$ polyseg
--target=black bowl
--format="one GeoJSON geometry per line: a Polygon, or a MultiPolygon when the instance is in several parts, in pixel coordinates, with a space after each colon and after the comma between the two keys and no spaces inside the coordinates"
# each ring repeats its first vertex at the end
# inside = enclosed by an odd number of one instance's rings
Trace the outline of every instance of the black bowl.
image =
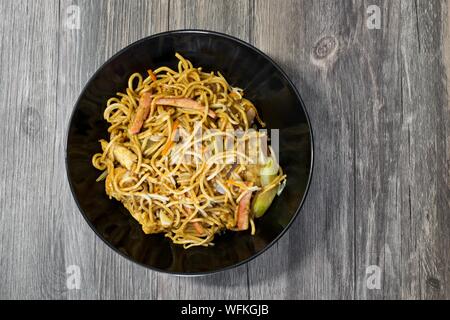
{"type": "Polygon", "coordinates": [[[103,241],[123,256],[141,265],[159,271],[181,275],[198,275],[211,273],[240,265],[259,255],[277,241],[285,232],[298,214],[307,192],[312,174],[313,152],[312,131],[304,105],[294,85],[276,63],[259,50],[242,41],[227,35],[209,31],[184,30],[163,33],[151,36],[132,44],[113,56],[94,74],[85,87],[74,107],[68,130],[66,157],[67,173],[73,195],[81,212],[90,226],[103,241]],[[249,232],[228,232],[215,238],[213,247],[196,247],[186,250],[161,235],[144,235],[140,226],[120,203],[107,197],[105,193],[104,184],[95,182],[100,172],[91,165],[91,157],[101,150],[98,139],[107,138],[107,122],[102,118],[107,99],[127,87],[128,76],[137,71],[143,74],[149,69],[165,65],[176,68],[175,52],[179,52],[196,66],[202,66],[203,70],[220,71],[231,84],[244,89],[246,97],[254,102],[269,128],[279,128],[280,142],[280,163],[288,177],[285,189],[262,218],[256,220],[256,235],[251,236],[249,232]]]}

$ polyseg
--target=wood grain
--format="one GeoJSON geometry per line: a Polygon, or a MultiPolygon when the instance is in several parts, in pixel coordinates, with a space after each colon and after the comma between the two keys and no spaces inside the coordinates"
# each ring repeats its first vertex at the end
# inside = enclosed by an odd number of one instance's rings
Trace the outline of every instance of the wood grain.
{"type": "Polygon", "coordinates": [[[418,256],[419,274],[418,280],[420,297],[426,299],[437,299],[448,298],[449,290],[449,257],[447,249],[450,243],[448,235],[450,230],[449,217],[449,161],[448,143],[449,131],[449,111],[447,85],[447,75],[445,65],[443,35],[443,28],[446,23],[447,7],[439,1],[419,2],[415,3],[417,30],[417,41],[410,40],[411,48],[409,56],[405,59],[410,66],[409,71],[411,88],[410,103],[410,142],[411,218],[417,246],[415,250],[418,256]]]}
{"type": "Polygon", "coordinates": [[[277,249],[269,251],[264,258],[266,263],[254,263],[250,265],[250,278],[253,285],[252,298],[271,298],[275,287],[277,296],[284,298],[353,298],[353,212],[353,141],[352,136],[353,128],[352,107],[350,101],[354,95],[354,87],[358,80],[351,77],[351,73],[343,71],[352,67],[355,57],[345,53],[346,40],[348,31],[344,28],[350,7],[339,2],[326,2],[326,10],[323,3],[315,1],[303,1],[263,2],[255,1],[255,24],[254,39],[255,45],[276,59],[292,78],[303,97],[312,121],[316,154],[313,179],[308,198],[300,215],[284,239],[277,245],[277,249]]]}
{"type": "Polygon", "coordinates": [[[303,0],[189,0],[131,1],[109,0],[0,0],[0,108],[2,137],[0,147],[0,297],[6,299],[395,299],[450,299],[450,113],[450,11],[447,1],[329,0],[325,1],[303,0]],[[313,124],[316,154],[312,186],[301,213],[287,234],[272,248],[250,263],[233,270],[202,278],[179,278],[153,272],[125,260],[99,240],[84,221],[73,200],[66,180],[64,162],[65,134],[72,108],[85,83],[104,61],[123,47],[149,34],[181,28],[200,28],[228,33],[253,44],[274,58],[286,71],[302,94],[313,124]],[[80,290],[69,290],[66,285],[66,266],[75,265],[81,267],[82,281],[80,290]],[[380,30],[369,30],[366,25],[368,5],[381,7],[382,26],[380,30]],[[373,264],[381,270],[381,289],[368,289],[366,269],[373,264]],[[71,30],[66,25],[71,4],[80,9],[80,28],[71,30]]]}
{"type": "Polygon", "coordinates": [[[57,184],[64,179],[56,175],[58,153],[55,147],[56,132],[57,96],[56,87],[57,83],[58,39],[58,2],[48,2],[43,6],[35,1],[0,1],[1,44],[0,69],[1,129],[3,136],[0,142],[1,181],[0,252],[1,265],[0,280],[0,296],[6,298],[58,298],[63,284],[64,260],[62,235],[58,231],[62,223],[62,216],[57,207],[58,199],[57,184]]]}
{"type": "MultiPolygon", "coordinates": [[[[116,52],[131,43],[147,35],[163,31],[167,28],[167,18],[168,2],[116,1],[64,1],[60,4],[61,23],[59,41],[58,104],[60,112],[57,119],[59,136],[60,172],[64,172],[64,136],[71,110],[84,85],[100,65],[116,52]],[[67,7],[74,4],[79,6],[81,14],[81,30],[71,30],[64,27],[64,19],[67,7]]],[[[71,195],[64,176],[60,176],[64,197],[61,201],[60,212],[65,212],[63,232],[66,265],[79,265],[82,273],[82,288],[78,290],[65,290],[65,297],[72,299],[116,299],[120,298],[135,299],[153,299],[159,296],[160,276],[125,260],[115,253],[96,237],[80,215],[71,195]]]]}

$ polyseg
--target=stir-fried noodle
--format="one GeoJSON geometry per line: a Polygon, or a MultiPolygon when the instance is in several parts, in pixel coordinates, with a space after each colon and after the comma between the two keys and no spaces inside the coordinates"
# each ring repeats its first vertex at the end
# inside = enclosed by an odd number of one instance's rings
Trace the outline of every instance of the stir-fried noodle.
{"type": "Polygon", "coordinates": [[[242,89],[231,87],[220,73],[207,72],[193,66],[191,62],[176,54],[179,61],[177,71],[164,66],[149,72],[145,77],[136,72],[130,76],[126,90],[109,99],[103,116],[110,125],[108,131],[110,135],[109,141],[101,140],[102,153],[95,154],[92,159],[93,166],[103,172],[97,180],[105,180],[106,193],[121,202],[141,225],[144,233],[163,233],[174,242],[185,247],[211,245],[215,235],[225,230],[240,231],[249,229],[255,234],[254,218],[262,216],[285,183],[286,178],[278,164],[273,150],[267,146],[267,133],[263,130],[254,130],[256,120],[261,127],[265,126],[252,102],[244,98],[242,89]]]}

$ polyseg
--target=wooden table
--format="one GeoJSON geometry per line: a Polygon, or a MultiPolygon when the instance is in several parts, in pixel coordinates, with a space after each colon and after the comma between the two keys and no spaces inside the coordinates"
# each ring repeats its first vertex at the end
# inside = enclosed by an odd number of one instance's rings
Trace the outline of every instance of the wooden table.
{"type": "Polygon", "coordinates": [[[58,1],[2,0],[0,4],[0,125],[2,136],[0,140],[0,298],[87,299],[103,298],[150,299],[274,299],[330,298],[335,299],[450,298],[450,124],[449,89],[450,61],[449,10],[447,1],[346,1],[286,1],[253,0],[215,1],[146,1],[62,0],[58,1]],[[118,50],[145,36],[168,30],[184,28],[210,29],[227,33],[249,42],[267,53],[283,67],[296,84],[304,99],[311,118],[315,136],[315,169],[310,192],[302,211],[290,230],[274,247],[247,265],[212,276],[196,278],[179,278],[146,270],[120,257],[95,236],[80,214],[71,195],[65,174],[64,153],[65,133],[72,108],[83,86],[99,66],[118,50]],[[68,289],[66,267],[79,265],[81,274],[80,289],[68,289]],[[376,30],[376,13],[370,5],[380,7],[381,28],[376,30]],[[75,18],[78,11],[80,15],[79,30],[75,18]]]}

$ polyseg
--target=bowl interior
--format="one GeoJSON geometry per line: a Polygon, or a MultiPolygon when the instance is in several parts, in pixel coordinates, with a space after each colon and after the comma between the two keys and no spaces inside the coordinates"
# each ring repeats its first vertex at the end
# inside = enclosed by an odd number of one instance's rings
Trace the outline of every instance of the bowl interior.
{"type": "Polygon", "coordinates": [[[181,31],[162,34],[141,40],[121,51],[104,64],[89,81],[76,104],[69,126],[67,145],[67,172],[73,194],[82,213],[95,232],[111,247],[133,261],[160,271],[181,274],[199,274],[217,271],[242,263],[262,252],[284,232],[299,210],[309,183],[312,157],[311,132],[303,104],[289,80],[267,57],[245,43],[224,35],[209,32],[181,31]],[[108,139],[107,128],[109,124],[102,118],[107,99],[127,87],[128,76],[137,71],[143,74],[150,68],[154,69],[163,65],[176,68],[175,52],[179,52],[196,66],[200,66],[209,71],[220,71],[230,84],[244,89],[246,97],[254,102],[269,129],[279,129],[279,157],[280,163],[287,175],[287,184],[281,196],[277,197],[266,214],[256,221],[256,236],[251,236],[249,232],[228,232],[215,238],[213,247],[197,247],[186,250],[161,235],[144,235],[140,226],[120,203],[107,197],[103,184],[95,181],[100,172],[91,165],[91,157],[101,150],[98,139],[108,139]]]}

